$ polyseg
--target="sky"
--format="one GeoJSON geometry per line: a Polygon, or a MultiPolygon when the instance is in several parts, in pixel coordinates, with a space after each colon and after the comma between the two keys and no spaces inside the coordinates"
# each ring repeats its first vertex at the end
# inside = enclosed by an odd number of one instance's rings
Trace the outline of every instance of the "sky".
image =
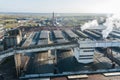
{"type": "Polygon", "coordinates": [[[0,0],[0,12],[26,12],[41,13],[50,13],[54,11],[54,12],[59,13],[120,13],[120,0],[0,0]]]}

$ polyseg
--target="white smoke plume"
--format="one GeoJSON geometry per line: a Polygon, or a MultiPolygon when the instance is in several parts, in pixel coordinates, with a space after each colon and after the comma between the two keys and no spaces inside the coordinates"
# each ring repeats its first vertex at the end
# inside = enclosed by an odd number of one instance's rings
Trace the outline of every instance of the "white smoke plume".
{"type": "Polygon", "coordinates": [[[107,18],[105,23],[102,25],[106,26],[106,29],[102,31],[103,38],[107,38],[107,36],[108,36],[111,31],[112,33],[113,28],[116,28],[114,27],[119,28],[120,26],[120,15],[118,14],[114,14],[116,15],[112,15],[112,16],[107,18]]]}
{"type": "MultiPolygon", "coordinates": [[[[107,28],[103,30],[102,33],[104,39],[107,38],[107,37],[110,33],[110,31],[111,33],[114,28],[120,28],[120,14],[115,14],[111,16],[108,16],[108,18],[106,18],[106,22],[102,25],[107,28]]],[[[86,29],[94,28],[95,27],[99,27],[97,20],[92,20],[94,21],[90,21],[84,24],[81,28],[82,32],[83,31],[86,29]]]]}
{"type": "Polygon", "coordinates": [[[92,20],[94,21],[90,21],[84,24],[81,28],[82,31],[84,31],[84,30],[89,28],[98,26],[98,24],[97,20],[92,20]]]}

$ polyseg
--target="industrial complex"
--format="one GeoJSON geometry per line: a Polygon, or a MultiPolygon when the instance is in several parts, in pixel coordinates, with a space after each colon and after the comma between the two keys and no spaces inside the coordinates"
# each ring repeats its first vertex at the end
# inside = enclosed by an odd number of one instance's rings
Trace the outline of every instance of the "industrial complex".
{"type": "Polygon", "coordinates": [[[76,26],[68,27],[70,26],[65,26],[57,22],[54,14],[53,12],[53,16],[50,22],[50,26],[36,26],[32,27],[28,26],[18,26],[18,27],[7,30],[3,28],[0,29],[1,34],[0,37],[0,80],[53,80],[104,80],[119,80],[120,76],[120,52],[120,34],[119,30],[115,28],[111,31],[107,37],[103,37],[103,30],[100,26],[104,26],[103,23],[105,22],[99,23],[100,27],[95,29],[93,29],[89,28],[84,30],[83,31],[81,26],[76,26]]]}

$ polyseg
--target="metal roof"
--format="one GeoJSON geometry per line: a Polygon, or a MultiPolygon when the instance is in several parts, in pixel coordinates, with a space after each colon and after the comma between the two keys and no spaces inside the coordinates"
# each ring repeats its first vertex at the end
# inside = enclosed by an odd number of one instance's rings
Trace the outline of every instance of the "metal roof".
{"type": "Polygon", "coordinates": [[[74,33],[70,30],[65,30],[66,33],[72,38],[73,38],[80,37],[74,33]]]}
{"type": "Polygon", "coordinates": [[[40,33],[40,34],[39,38],[42,39],[47,39],[49,36],[49,32],[46,30],[42,30],[40,33]]]}
{"type": "Polygon", "coordinates": [[[54,30],[53,33],[54,31],[55,38],[64,38],[61,31],[59,30],[54,30]]]}

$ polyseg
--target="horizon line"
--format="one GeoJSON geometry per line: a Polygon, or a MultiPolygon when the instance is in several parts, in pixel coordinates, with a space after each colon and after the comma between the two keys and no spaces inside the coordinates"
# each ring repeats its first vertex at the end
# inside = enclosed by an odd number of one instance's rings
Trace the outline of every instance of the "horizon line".
{"type": "Polygon", "coordinates": [[[114,14],[112,13],[101,13],[103,12],[99,13],[95,12],[97,13],[93,12],[95,13],[91,12],[53,12],[55,11],[51,12],[13,12],[15,11],[8,12],[4,12],[0,11],[0,13],[30,13],[34,14],[45,13],[54,13],[52,12],[57,13],[63,14],[61,13],[65,14],[63,13],[74,14],[114,14]]]}

